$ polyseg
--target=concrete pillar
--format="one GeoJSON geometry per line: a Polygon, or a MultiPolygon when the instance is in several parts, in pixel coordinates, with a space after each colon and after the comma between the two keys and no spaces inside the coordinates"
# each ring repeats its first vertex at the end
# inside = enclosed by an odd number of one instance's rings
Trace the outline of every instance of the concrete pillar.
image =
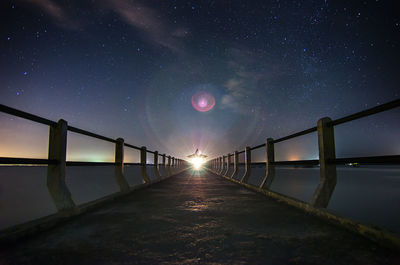
{"type": "Polygon", "coordinates": [[[59,120],[56,126],[50,126],[49,141],[48,159],[57,160],[57,164],[49,164],[47,170],[47,187],[52,198],[58,211],[66,211],[75,209],[75,204],[73,200],[70,192],[67,187],[65,183],[66,167],[66,157],[67,135],[67,131],[68,125],[65,120],[59,120]]]}
{"type": "Polygon", "coordinates": [[[147,174],[146,166],[147,162],[147,154],[146,147],[144,146],[142,146],[140,152],[140,156],[141,172],[142,178],[145,183],[149,183],[150,181],[150,179],[148,175],[147,174]]]}
{"type": "Polygon", "coordinates": [[[174,174],[174,157],[171,157],[171,161],[170,170],[171,174],[174,174]]]}
{"type": "Polygon", "coordinates": [[[234,170],[231,176],[231,178],[236,178],[236,177],[238,174],[238,170],[239,156],[238,151],[235,151],[234,154],[234,170]]]}
{"type": "Polygon", "coordinates": [[[245,171],[243,176],[241,180],[241,182],[247,183],[249,178],[251,174],[251,151],[250,147],[246,147],[245,150],[245,171]]]}
{"type": "Polygon", "coordinates": [[[227,157],[227,164],[226,169],[223,174],[225,176],[227,176],[228,171],[230,170],[231,164],[231,154],[228,153],[226,157],[227,157]]]}
{"type": "Polygon", "coordinates": [[[116,138],[115,151],[115,157],[114,176],[117,183],[119,187],[121,192],[126,192],[130,190],[129,185],[124,176],[124,139],[120,138],[118,138],[117,140],[116,138]]]}
{"type": "Polygon", "coordinates": [[[154,166],[155,174],[156,178],[160,178],[161,176],[159,171],[158,156],[158,151],[155,151],[154,154],[154,166]]]}
{"type": "Polygon", "coordinates": [[[162,162],[163,174],[164,172],[165,176],[162,177],[167,177],[168,175],[166,167],[166,156],[164,153],[162,156],[162,162]]]}
{"type": "Polygon", "coordinates": [[[171,156],[168,156],[168,162],[167,171],[169,176],[172,175],[171,168],[171,156]]]}
{"type": "Polygon", "coordinates": [[[226,171],[225,170],[226,156],[223,155],[222,157],[222,161],[221,168],[219,172],[220,175],[224,175],[222,174],[226,171]]]}
{"type": "Polygon", "coordinates": [[[334,129],[330,118],[325,117],[319,120],[317,124],[318,138],[319,153],[320,169],[320,180],[317,188],[314,193],[311,203],[314,207],[318,207],[325,208],[327,207],[336,185],[337,180],[336,169],[336,164],[329,164],[329,160],[332,160],[336,158],[335,151],[334,133],[334,129]]]}
{"type": "Polygon", "coordinates": [[[273,164],[275,161],[275,156],[273,139],[271,138],[267,138],[265,145],[266,149],[266,171],[265,176],[262,182],[259,187],[262,188],[270,189],[270,187],[274,179],[275,175],[275,167],[273,164]]]}

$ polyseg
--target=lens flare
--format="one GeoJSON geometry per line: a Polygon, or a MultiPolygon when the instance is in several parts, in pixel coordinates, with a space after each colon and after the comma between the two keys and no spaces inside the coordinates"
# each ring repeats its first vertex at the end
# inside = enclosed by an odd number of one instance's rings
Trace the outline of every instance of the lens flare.
{"type": "Polygon", "coordinates": [[[190,161],[190,162],[193,166],[193,168],[197,170],[201,169],[201,168],[205,161],[204,160],[202,157],[193,157],[190,161]]]}
{"type": "Polygon", "coordinates": [[[194,94],[191,99],[192,106],[198,111],[201,112],[206,112],[210,110],[214,107],[215,103],[215,99],[214,96],[208,93],[203,91],[199,91],[194,94]]]}

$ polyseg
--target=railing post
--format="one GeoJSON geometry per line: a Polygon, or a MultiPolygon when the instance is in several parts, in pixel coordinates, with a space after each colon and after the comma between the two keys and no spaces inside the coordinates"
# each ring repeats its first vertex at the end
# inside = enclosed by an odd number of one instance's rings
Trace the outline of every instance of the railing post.
{"type": "Polygon", "coordinates": [[[223,158],[222,155],[219,159],[219,163],[218,174],[220,174],[223,168],[223,158]]]}
{"type": "Polygon", "coordinates": [[[265,188],[270,189],[270,187],[274,179],[275,173],[275,167],[273,164],[275,161],[275,156],[273,139],[271,138],[267,138],[265,145],[266,151],[266,171],[265,176],[262,182],[259,187],[262,189],[265,188]]]}
{"type": "Polygon", "coordinates": [[[61,119],[58,122],[56,126],[50,126],[49,141],[48,159],[57,160],[57,164],[49,164],[47,170],[47,186],[50,194],[53,200],[58,211],[66,211],[75,209],[75,204],[73,200],[70,192],[68,188],[65,183],[66,169],[66,158],[67,136],[67,131],[68,125],[66,121],[61,119]]]}
{"type": "Polygon", "coordinates": [[[251,151],[250,147],[246,147],[245,150],[245,171],[243,176],[241,180],[241,182],[247,183],[249,178],[251,174],[251,151]]]}
{"type": "Polygon", "coordinates": [[[231,154],[228,153],[227,156],[227,166],[225,172],[222,174],[225,176],[227,176],[228,171],[230,170],[231,164],[231,154]]]}
{"type": "Polygon", "coordinates": [[[120,138],[118,138],[117,140],[116,138],[115,149],[115,160],[114,173],[115,179],[119,187],[121,192],[126,192],[130,190],[129,185],[124,176],[124,139],[120,138]]]}
{"type": "Polygon", "coordinates": [[[237,176],[238,172],[238,163],[239,161],[238,156],[239,156],[238,151],[235,151],[234,154],[234,170],[231,176],[231,178],[235,178],[237,176]]]}
{"type": "Polygon", "coordinates": [[[333,160],[336,158],[335,151],[334,130],[331,118],[326,117],[319,120],[317,124],[318,138],[319,153],[320,169],[320,180],[317,188],[314,193],[311,203],[312,206],[317,207],[326,208],[328,205],[331,197],[335,188],[337,180],[336,169],[336,164],[330,164],[328,160],[333,160]]]}
{"type": "Polygon", "coordinates": [[[158,151],[155,151],[154,154],[154,166],[155,174],[156,178],[160,178],[161,176],[159,171],[158,158],[158,151]]]}
{"type": "Polygon", "coordinates": [[[222,157],[222,161],[221,170],[219,172],[220,175],[223,175],[225,166],[226,158],[225,160],[226,156],[223,155],[222,157]]]}
{"type": "Polygon", "coordinates": [[[171,156],[168,156],[168,168],[167,166],[168,170],[168,175],[171,176],[172,175],[171,168],[171,156]]]}
{"type": "Polygon", "coordinates": [[[166,175],[163,177],[167,177],[168,175],[166,167],[166,154],[163,154],[162,157],[162,163],[163,173],[166,175]]]}
{"type": "Polygon", "coordinates": [[[146,147],[144,146],[142,146],[140,152],[140,156],[141,172],[142,178],[145,183],[149,183],[150,181],[150,179],[148,175],[147,174],[146,168],[147,160],[147,154],[146,147]]]}

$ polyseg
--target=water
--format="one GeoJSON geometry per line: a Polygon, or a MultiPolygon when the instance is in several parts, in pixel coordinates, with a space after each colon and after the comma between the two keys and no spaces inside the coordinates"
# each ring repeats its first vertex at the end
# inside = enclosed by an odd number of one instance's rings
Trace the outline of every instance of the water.
{"type": "MultiPolygon", "coordinates": [[[[396,233],[400,234],[400,213],[398,210],[400,203],[400,167],[396,166],[363,166],[355,168],[337,166],[337,184],[334,192],[328,207],[329,210],[342,216],[371,225],[377,225],[396,233]]],[[[276,168],[276,175],[271,186],[271,190],[306,202],[310,202],[319,181],[319,167],[305,168],[285,167],[281,166],[276,168]]],[[[251,169],[252,173],[248,183],[259,187],[265,175],[265,166],[253,165],[251,169]]],[[[239,173],[236,179],[241,179],[244,173],[244,166],[239,166],[239,173]]]]}
{"type": "MultiPolygon", "coordinates": [[[[52,214],[57,212],[46,186],[47,170],[47,166],[0,166],[0,229],[2,229],[52,214]]],[[[72,195],[74,202],[78,205],[106,196],[119,191],[119,188],[114,179],[114,166],[98,166],[92,167],[80,166],[66,168],[66,183],[72,195]]],[[[131,187],[142,183],[142,178],[140,174],[140,166],[125,166],[125,175],[128,182],[131,187]]],[[[149,175],[152,180],[154,177],[154,167],[148,167],[149,175]]]]}
{"type": "MultiPolygon", "coordinates": [[[[380,226],[400,234],[400,213],[397,208],[400,203],[400,166],[362,166],[358,168],[338,167],[337,172],[337,185],[328,208],[342,216],[365,223],[380,226]]],[[[46,166],[31,167],[23,166],[1,166],[0,171],[0,229],[48,215],[57,212],[46,187],[46,166]]],[[[67,175],[66,182],[70,189],[74,200],[78,205],[113,193],[119,190],[113,178],[113,166],[100,166],[98,167],[67,167],[67,175]]],[[[277,167],[275,178],[271,186],[272,190],[303,201],[310,202],[319,180],[319,168],[307,168],[277,167]]],[[[125,166],[125,175],[128,182],[131,187],[142,183],[139,166],[125,166]]],[[[249,183],[258,186],[264,177],[265,173],[265,166],[253,166],[249,183]]],[[[244,175],[244,167],[240,165],[237,180],[244,175]]],[[[154,167],[150,166],[148,170],[150,178],[154,179],[154,167]]],[[[233,173],[232,169],[228,172],[233,173]]]]}

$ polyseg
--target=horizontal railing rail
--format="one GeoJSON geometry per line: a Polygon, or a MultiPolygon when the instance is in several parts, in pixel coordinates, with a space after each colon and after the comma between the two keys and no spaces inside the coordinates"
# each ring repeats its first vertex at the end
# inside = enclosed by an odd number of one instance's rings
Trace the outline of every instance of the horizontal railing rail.
{"type": "MultiPolygon", "coordinates": [[[[47,165],[47,188],[59,214],[56,218],[62,219],[67,215],[71,216],[80,214],[85,206],[76,206],[65,180],[66,178],[66,167],[91,166],[110,166],[114,167],[114,179],[120,191],[94,201],[93,203],[98,203],[113,199],[117,196],[126,194],[131,191],[137,188],[129,185],[124,173],[125,166],[140,166],[140,175],[143,184],[137,187],[146,187],[180,172],[186,168],[186,161],[164,154],[160,154],[156,151],[147,150],[145,146],[139,147],[125,142],[122,138],[114,139],[92,132],[68,125],[67,121],[61,119],[57,122],[26,112],[0,104],[0,112],[42,124],[50,127],[48,145],[48,150],[47,159],[33,158],[9,157],[0,157],[0,165],[28,166],[39,165],[47,165]],[[95,162],[89,161],[67,161],[67,144],[68,132],[71,132],[109,142],[114,143],[115,153],[114,161],[99,161],[95,162]],[[124,147],[139,150],[140,163],[125,162],[124,159],[124,147]],[[147,159],[147,153],[153,154],[153,162],[151,165],[147,159]],[[159,164],[159,156],[163,158],[159,164]]],[[[11,235],[18,234],[23,235],[25,230],[38,231],[43,224],[38,222],[36,226],[32,227],[21,224],[7,230],[11,235]]],[[[0,233],[0,239],[4,236],[0,233]]]]}
{"type": "MultiPolygon", "coordinates": [[[[56,126],[57,122],[26,112],[1,104],[0,105],[0,112],[2,112],[14,116],[49,126],[56,126]]],[[[0,164],[12,164],[16,163],[21,164],[39,164],[37,165],[49,164],[49,160],[44,159],[28,158],[9,158],[5,157],[0,159],[0,164]]],[[[82,129],[68,125],[67,130],[76,133],[83,135],[112,143],[116,143],[116,140],[105,136],[101,135],[82,129]]],[[[132,148],[137,150],[141,150],[141,147],[136,146],[128,143],[124,143],[124,146],[132,148]]],[[[91,162],[79,161],[79,163],[87,163],[88,166],[97,165],[96,163],[105,163],[103,162],[91,162]]],[[[155,154],[157,152],[145,149],[147,153],[155,154]]],[[[78,162],[72,162],[67,164],[70,165],[78,162]]],[[[163,154],[158,154],[158,156],[163,156],[163,154]]]]}
{"type": "Polygon", "coordinates": [[[0,164],[7,164],[32,165],[38,165],[55,164],[59,161],[56,160],[43,159],[31,158],[22,158],[4,157],[0,157],[0,164]]]}
{"type": "Polygon", "coordinates": [[[358,157],[336,157],[334,132],[335,126],[356,120],[365,117],[400,107],[400,98],[393,101],[334,120],[327,117],[319,119],[316,126],[278,139],[267,138],[265,143],[252,147],[247,147],[241,151],[236,151],[207,161],[206,167],[216,174],[248,188],[262,193],[266,195],[320,217],[325,217],[330,221],[344,226],[350,230],[367,237],[379,243],[398,249],[400,248],[400,238],[380,228],[358,223],[339,216],[326,209],[331,199],[336,187],[337,179],[337,166],[340,165],[356,167],[360,165],[400,165],[400,155],[389,155],[358,157]],[[276,169],[280,166],[303,167],[319,167],[319,181],[309,202],[304,202],[287,195],[274,192],[271,188],[276,178],[276,169]],[[288,161],[275,161],[275,144],[297,137],[309,134],[317,131],[318,143],[318,159],[288,161]],[[249,184],[249,180],[252,174],[252,165],[265,166],[265,172],[260,184],[255,185],[249,184]],[[265,148],[265,162],[252,162],[252,150],[265,148]],[[244,162],[239,162],[239,154],[244,154],[244,162]],[[244,173],[239,174],[239,166],[243,172],[242,166],[244,166],[244,173]],[[233,158],[233,169],[232,166],[232,156],[233,158]]]}
{"type": "MultiPolygon", "coordinates": [[[[396,108],[400,106],[400,98],[387,103],[362,111],[331,121],[331,125],[334,126],[338,125],[355,120],[372,115],[376,114],[396,108]]],[[[273,144],[285,141],[294,138],[312,133],[317,131],[317,126],[298,132],[276,139],[272,140],[271,143],[273,144]]],[[[373,159],[377,163],[383,163],[382,160],[387,156],[375,156],[366,162],[359,162],[362,163],[374,163],[373,159]],[[380,157],[384,157],[382,159],[380,157]]],[[[264,143],[250,148],[250,150],[254,150],[265,147],[267,145],[264,143]]],[[[398,160],[391,160],[390,164],[391,163],[398,163],[398,160]]],[[[329,161],[335,163],[344,163],[341,161],[329,161]]],[[[237,153],[240,154],[245,153],[245,150],[242,150],[237,153]]],[[[299,162],[302,161],[308,164],[307,160],[298,160],[299,162]]],[[[344,162],[348,158],[341,158],[344,162]]],[[[281,161],[285,163],[288,162],[293,162],[291,161],[281,161]]],[[[233,153],[228,153],[229,155],[233,155],[233,153]]],[[[389,163],[388,161],[384,163],[389,163]]]]}
{"type": "Polygon", "coordinates": [[[1,112],[25,119],[39,123],[50,126],[55,126],[57,123],[53,121],[30,113],[15,109],[5,105],[1,104],[0,105],[0,110],[1,112]]]}
{"type": "Polygon", "coordinates": [[[241,151],[237,151],[209,160],[208,163],[209,167],[217,173],[226,177],[233,179],[238,177],[238,167],[244,165],[245,169],[243,176],[239,176],[239,181],[246,184],[251,175],[251,165],[265,165],[266,169],[265,177],[259,187],[269,189],[274,178],[275,170],[275,166],[320,166],[320,183],[315,191],[311,202],[312,206],[321,207],[326,208],[336,185],[336,165],[342,165],[357,166],[358,164],[371,165],[400,165],[400,155],[389,155],[362,157],[336,157],[334,131],[334,127],[341,124],[400,107],[400,98],[387,103],[377,106],[334,120],[327,118],[323,118],[318,121],[317,126],[277,139],[268,138],[265,143],[252,147],[247,147],[241,151]],[[275,144],[314,132],[318,132],[319,159],[287,161],[275,161],[275,144]],[[266,153],[266,161],[254,163],[251,157],[251,151],[265,147],[266,153]],[[244,163],[239,162],[239,155],[244,153],[244,163]],[[231,160],[232,156],[234,157],[233,172],[231,170],[231,160]],[[228,172],[231,175],[227,176],[228,172]]]}

